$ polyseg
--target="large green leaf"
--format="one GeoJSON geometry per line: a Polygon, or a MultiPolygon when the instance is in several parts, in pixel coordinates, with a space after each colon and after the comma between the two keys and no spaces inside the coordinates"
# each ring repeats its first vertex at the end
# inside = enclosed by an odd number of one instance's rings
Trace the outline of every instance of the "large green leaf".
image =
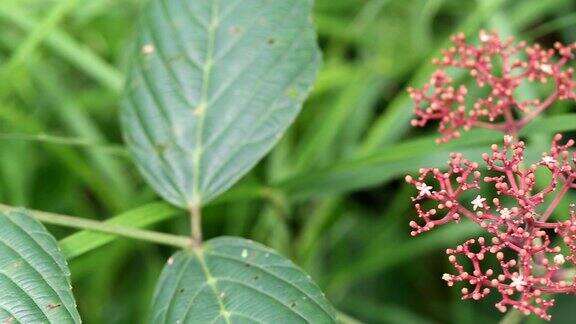
{"type": "Polygon", "coordinates": [[[14,211],[6,213],[0,213],[0,323],[49,323],[60,324],[81,322],[71,290],[68,267],[55,240],[42,225],[23,211],[14,211]]]}
{"type": "Polygon", "coordinates": [[[179,252],[169,260],[161,276],[155,295],[151,322],[156,324],[167,323],[313,323],[335,323],[335,312],[320,290],[311,279],[290,261],[265,246],[245,239],[224,237],[208,241],[201,249],[179,252]]]}
{"type": "Polygon", "coordinates": [[[315,79],[320,59],[311,18],[312,0],[152,0],[145,13],[127,82],[122,112],[122,123],[126,141],[141,171],[149,182],[162,197],[174,204],[184,207],[204,203],[230,187],[269,151],[296,116],[315,79]]]}

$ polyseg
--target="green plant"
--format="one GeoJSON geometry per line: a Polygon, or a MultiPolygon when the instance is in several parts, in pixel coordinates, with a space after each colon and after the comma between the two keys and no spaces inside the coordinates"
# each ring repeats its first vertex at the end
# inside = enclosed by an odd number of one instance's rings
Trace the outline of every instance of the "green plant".
{"type": "MultiPolygon", "coordinates": [[[[499,31],[501,35],[552,48],[554,40],[567,44],[574,41],[576,3],[569,0],[401,0],[315,0],[313,13],[323,60],[316,82],[297,119],[274,148],[235,185],[202,207],[203,237],[235,236],[248,238],[273,248],[310,274],[344,320],[386,324],[497,323],[503,316],[492,308],[497,301],[493,293],[479,301],[461,301],[458,289],[447,289],[441,275],[452,270],[444,251],[483,231],[467,219],[455,226],[448,224],[413,239],[406,220],[412,213],[407,202],[416,191],[401,180],[407,174],[416,174],[421,167],[444,164],[449,153],[456,151],[481,163],[481,155],[490,144],[502,141],[500,133],[477,128],[446,144],[434,145],[436,127],[410,128],[413,106],[405,86],[422,86],[435,68],[429,62],[448,46],[449,36],[460,31],[473,38],[482,29],[499,31]]],[[[135,55],[130,47],[147,0],[1,0],[0,9],[0,202],[12,206],[26,206],[28,214],[41,221],[57,240],[70,267],[72,285],[83,323],[145,323],[151,318],[151,303],[158,280],[168,258],[189,241],[189,217],[185,210],[163,201],[145,180],[128,153],[118,120],[125,74],[135,55]],[[82,230],[75,230],[66,214],[83,221],[82,230]],[[8,65],[12,66],[10,74],[1,72],[8,65]]],[[[573,104],[560,103],[526,126],[518,135],[527,143],[526,160],[537,161],[554,133],[563,133],[566,139],[574,135],[576,117],[573,104]]],[[[573,323],[574,297],[559,294],[550,312],[554,323],[573,323]]],[[[506,316],[505,323],[541,324],[544,320],[512,310],[506,316]]],[[[521,87],[526,99],[546,94],[547,87],[521,87]]],[[[560,204],[549,219],[558,220],[569,213],[567,204],[560,204]]],[[[456,82],[474,88],[469,77],[457,75],[456,82]]],[[[494,194],[487,188],[484,197],[494,194]]]]}
{"type": "MultiPolygon", "coordinates": [[[[110,224],[44,213],[36,213],[38,219],[51,223],[113,234],[175,246],[183,249],[168,260],[157,286],[150,319],[151,323],[264,322],[298,323],[335,323],[336,313],[321,291],[301,269],[274,251],[250,240],[228,237],[203,241],[201,215],[203,206],[228,189],[252,168],[277,142],[298,113],[315,79],[320,62],[320,55],[311,18],[312,0],[271,1],[182,1],[152,0],[143,14],[125,88],[121,115],[124,137],[138,168],[158,194],[172,204],[189,210],[191,233],[189,238],[135,229],[128,224],[110,224]]],[[[0,320],[4,323],[79,323],[80,319],[71,291],[68,269],[55,239],[24,210],[0,214],[1,234],[0,320]]],[[[10,64],[5,72],[12,72],[10,64]]]]}

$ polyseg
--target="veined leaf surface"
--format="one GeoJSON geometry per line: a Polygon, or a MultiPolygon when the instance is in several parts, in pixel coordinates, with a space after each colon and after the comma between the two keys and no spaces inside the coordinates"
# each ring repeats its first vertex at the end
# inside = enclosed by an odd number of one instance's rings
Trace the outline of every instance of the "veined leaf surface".
{"type": "Polygon", "coordinates": [[[69,278],[70,274],[65,259],[61,253],[56,241],[41,224],[31,217],[24,211],[15,211],[6,213],[0,213],[0,323],[49,323],[58,324],[81,323],[72,292],[69,278]]]}
{"type": "Polygon", "coordinates": [[[125,139],[143,175],[161,196],[173,204],[184,207],[203,204],[227,189],[246,173],[270,150],[297,115],[316,77],[320,59],[315,33],[311,19],[312,0],[152,0],[145,12],[127,82],[122,112],[122,123],[125,139]]]}
{"type": "Polygon", "coordinates": [[[263,245],[240,238],[223,237],[207,241],[201,249],[178,252],[168,262],[161,276],[154,298],[151,323],[159,324],[164,323],[291,323],[336,323],[336,314],[324,295],[311,279],[290,261],[263,245]]]}

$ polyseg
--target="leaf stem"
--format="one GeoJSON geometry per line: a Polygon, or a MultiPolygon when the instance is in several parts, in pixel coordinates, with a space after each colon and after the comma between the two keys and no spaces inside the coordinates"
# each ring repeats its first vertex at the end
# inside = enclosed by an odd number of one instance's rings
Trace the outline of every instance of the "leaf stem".
{"type": "Polygon", "coordinates": [[[193,203],[190,207],[190,216],[191,232],[192,246],[199,247],[202,243],[203,237],[201,225],[201,208],[199,204],[193,203]]]}
{"type": "MultiPolygon", "coordinates": [[[[127,226],[112,224],[88,219],[34,210],[28,210],[32,217],[44,223],[66,227],[81,229],[121,236],[134,239],[181,248],[185,248],[189,247],[191,243],[190,239],[186,237],[146,230],[139,229],[127,226]]],[[[5,212],[17,209],[16,207],[0,204],[0,210],[5,212]]]]}

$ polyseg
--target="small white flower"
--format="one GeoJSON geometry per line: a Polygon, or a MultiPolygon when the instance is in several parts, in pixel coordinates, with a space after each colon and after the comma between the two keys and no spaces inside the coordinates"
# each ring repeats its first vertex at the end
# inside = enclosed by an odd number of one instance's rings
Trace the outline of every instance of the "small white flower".
{"type": "Polygon", "coordinates": [[[542,161],[542,163],[550,165],[548,164],[555,164],[557,162],[556,159],[551,156],[550,156],[547,155],[543,157],[541,161],[542,161]]]}
{"type": "Polygon", "coordinates": [[[428,186],[426,183],[422,182],[416,186],[416,188],[419,192],[418,198],[419,197],[426,196],[430,196],[431,194],[431,189],[433,189],[433,187],[432,186],[428,186]]]}
{"type": "Polygon", "coordinates": [[[552,66],[549,64],[541,64],[540,66],[540,70],[544,72],[544,73],[551,74],[553,73],[552,66]]]}
{"type": "Polygon", "coordinates": [[[557,265],[561,265],[565,263],[565,259],[563,255],[561,254],[557,254],[559,255],[554,256],[554,263],[557,265]]]}
{"type": "Polygon", "coordinates": [[[442,280],[449,281],[452,279],[452,275],[448,274],[449,273],[444,273],[442,277],[442,280]]]}
{"type": "Polygon", "coordinates": [[[511,216],[511,211],[507,208],[503,208],[502,210],[501,208],[500,214],[501,218],[507,220],[505,219],[509,219],[511,216]]]}
{"type": "Polygon", "coordinates": [[[515,276],[512,278],[512,282],[510,283],[510,287],[513,288],[514,288],[519,291],[523,290],[523,287],[527,284],[522,276],[515,276]]]}
{"type": "Polygon", "coordinates": [[[491,37],[490,36],[490,35],[483,31],[481,31],[480,34],[479,39],[480,37],[481,42],[485,42],[489,41],[491,37]]]}
{"type": "Polygon", "coordinates": [[[473,206],[473,210],[476,211],[478,207],[479,208],[483,208],[483,204],[486,200],[486,198],[484,198],[479,195],[477,195],[477,196],[471,203],[473,206]]]}

